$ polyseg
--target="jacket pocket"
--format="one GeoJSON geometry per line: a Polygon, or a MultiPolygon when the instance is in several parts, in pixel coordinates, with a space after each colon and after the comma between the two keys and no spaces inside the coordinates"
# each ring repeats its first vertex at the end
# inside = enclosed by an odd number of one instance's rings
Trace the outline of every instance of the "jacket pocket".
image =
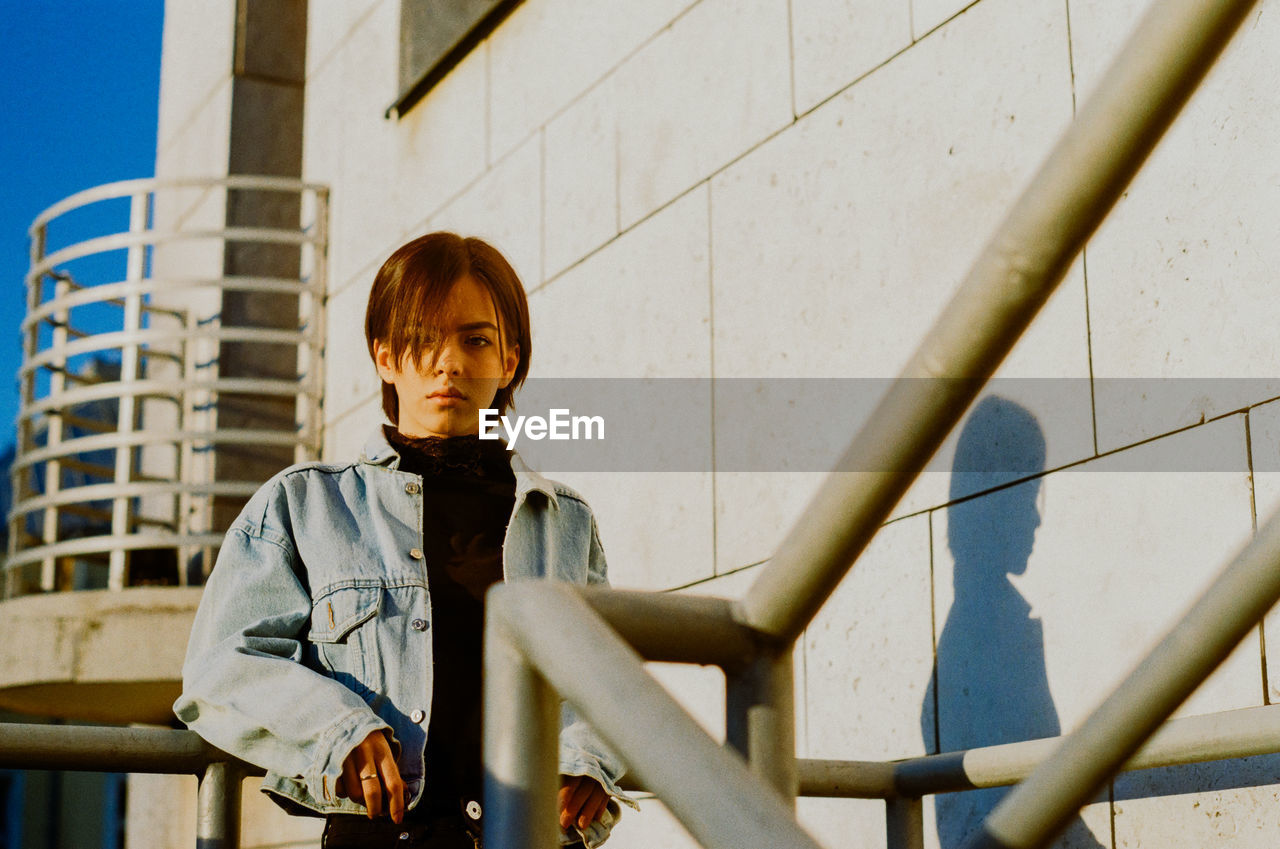
{"type": "Polygon", "coordinates": [[[379,586],[342,587],[325,594],[313,602],[308,640],[316,647],[319,661],[330,676],[367,700],[374,698],[382,689],[382,682],[371,679],[372,671],[382,668],[376,657],[378,642],[376,629],[383,598],[383,588],[379,586]]]}

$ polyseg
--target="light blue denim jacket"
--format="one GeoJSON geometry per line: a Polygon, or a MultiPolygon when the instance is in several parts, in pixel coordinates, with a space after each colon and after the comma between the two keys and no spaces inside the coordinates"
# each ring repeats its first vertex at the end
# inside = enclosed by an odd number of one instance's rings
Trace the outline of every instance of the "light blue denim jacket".
{"type": "MultiPolygon", "coordinates": [[[[400,459],[379,428],[356,463],[343,464],[306,463],[287,468],[262,486],[229,529],[197,610],[183,669],[183,692],[173,707],[178,718],[212,744],[269,771],[261,788],[292,813],[365,813],[364,807],[334,793],[345,757],[373,730],[390,730],[411,809],[423,794],[424,750],[431,713],[432,680],[430,594],[423,558],[421,477],[398,469],[400,459]]],[[[579,584],[606,583],[606,563],[590,508],[576,491],[532,472],[514,451],[515,501],[502,549],[505,580],[548,578],[579,584]]],[[[593,777],[616,797],[629,802],[616,783],[624,770],[616,757],[566,705],[561,732],[560,773],[593,777]]],[[[586,841],[594,846],[608,836],[597,825],[586,841]]]]}

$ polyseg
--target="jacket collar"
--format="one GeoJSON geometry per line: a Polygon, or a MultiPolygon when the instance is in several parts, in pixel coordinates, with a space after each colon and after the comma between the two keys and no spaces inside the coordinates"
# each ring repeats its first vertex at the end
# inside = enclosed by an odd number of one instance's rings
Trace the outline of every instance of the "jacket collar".
{"type": "MultiPolygon", "coordinates": [[[[532,491],[544,493],[551,505],[559,507],[555,486],[551,481],[532,469],[516,451],[508,450],[511,466],[516,482],[515,495],[518,504],[532,491]]],[[[400,455],[387,439],[381,425],[378,425],[362,449],[360,461],[369,464],[399,470],[400,455]]]]}

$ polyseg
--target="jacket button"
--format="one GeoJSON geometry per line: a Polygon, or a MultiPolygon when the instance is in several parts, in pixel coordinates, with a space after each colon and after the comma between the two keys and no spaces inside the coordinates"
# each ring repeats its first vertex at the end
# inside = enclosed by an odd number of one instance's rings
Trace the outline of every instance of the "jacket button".
{"type": "Polygon", "coordinates": [[[416,724],[420,724],[425,718],[425,712],[419,709],[416,709],[410,713],[410,717],[411,721],[416,724]]]}
{"type": "Polygon", "coordinates": [[[420,485],[416,482],[411,481],[405,484],[405,492],[411,495],[415,495],[419,493],[421,489],[420,485]]]}
{"type": "Polygon", "coordinates": [[[428,624],[425,619],[416,618],[411,621],[411,627],[417,631],[426,631],[428,624]]]}
{"type": "Polygon", "coordinates": [[[417,560],[423,559],[423,552],[418,548],[414,548],[409,551],[409,555],[412,559],[417,560]]]}

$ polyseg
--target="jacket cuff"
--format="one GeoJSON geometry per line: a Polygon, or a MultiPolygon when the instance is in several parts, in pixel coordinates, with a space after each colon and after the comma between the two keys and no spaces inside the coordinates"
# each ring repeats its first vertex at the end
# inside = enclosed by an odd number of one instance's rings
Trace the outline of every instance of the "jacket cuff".
{"type": "Polygon", "coordinates": [[[617,801],[611,797],[605,810],[599,819],[592,822],[586,829],[575,826],[561,830],[560,839],[561,845],[580,843],[589,849],[595,849],[607,840],[621,816],[621,809],[617,801]]]}
{"type": "Polygon", "coordinates": [[[561,762],[559,772],[565,776],[586,776],[596,781],[609,793],[611,797],[602,816],[584,829],[576,826],[561,830],[560,839],[561,845],[571,844],[579,841],[589,849],[595,849],[607,840],[621,816],[620,801],[638,811],[640,807],[636,801],[621,790],[616,781],[604,771],[599,763],[590,759],[577,759],[561,762]]]}
{"type": "MultiPolygon", "coordinates": [[[[349,754],[371,733],[381,730],[391,731],[391,727],[370,710],[355,710],[342,717],[321,734],[317,744],[317,759],[304,778],[311,796],[326,806],[364,812],[365,808],[345,798],[341,799],[337,793],[337,783],[342,774],[342,766],[349,754]]],[[[393,749],[399,749],[398,742],[392,740],[393,749]]]]}

